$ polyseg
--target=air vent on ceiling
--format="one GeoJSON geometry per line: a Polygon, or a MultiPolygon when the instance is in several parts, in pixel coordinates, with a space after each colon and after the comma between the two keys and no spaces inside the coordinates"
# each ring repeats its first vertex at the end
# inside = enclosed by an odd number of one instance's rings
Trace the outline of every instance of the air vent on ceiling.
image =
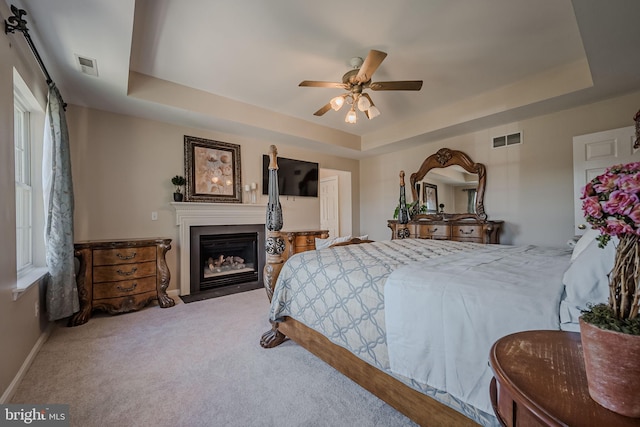
{"type": "Polygon", "coordinates": [[[508,146],[522,144],[522,131],[514,133],[493,137],[492,142],[492,148],[498,148],[508,146]]]}
{"type": "Polygon", "coordinates": [[[93,76],[98,76],[97,63],[95,59],[89,58],[85,56],[81,56],[75,53],[76,60],[80,70],[82,73],[93,76]]]}

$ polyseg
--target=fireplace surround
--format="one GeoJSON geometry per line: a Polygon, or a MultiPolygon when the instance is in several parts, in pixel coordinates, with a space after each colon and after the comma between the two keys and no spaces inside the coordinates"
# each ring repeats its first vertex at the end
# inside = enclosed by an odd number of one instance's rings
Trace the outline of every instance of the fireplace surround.
{"type": "MultiPolygon", "coordinates": [[[[264,230],[266,219],[266,205],[252,204],[220,203],[175,202],[171,204],[176,212],[176,224],[179,228],[177,243],[178,249],[179,282],[178,286],[181,298],[191,294],[191,271],[190,267],[191,253],[191,228],[202,226],[254,226],[264,230]]],[[[262,243],[258,242],[258,253],[264,253],[264,239],[262,243]]],[[[263,268],[259,266],[260,276],[263,268]]]]}

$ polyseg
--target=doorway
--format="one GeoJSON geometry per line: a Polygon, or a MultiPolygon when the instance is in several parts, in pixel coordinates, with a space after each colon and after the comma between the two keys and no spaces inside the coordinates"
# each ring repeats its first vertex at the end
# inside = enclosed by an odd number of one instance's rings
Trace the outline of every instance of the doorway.
{"type": "Polygon", "coordinates": [[[329,230],[329,236],[334,237],[352,235],[352,217],[351,176],[351,172],[320,168],[319,192],[320,206],[320,225],[321,229],[329,230]]]}

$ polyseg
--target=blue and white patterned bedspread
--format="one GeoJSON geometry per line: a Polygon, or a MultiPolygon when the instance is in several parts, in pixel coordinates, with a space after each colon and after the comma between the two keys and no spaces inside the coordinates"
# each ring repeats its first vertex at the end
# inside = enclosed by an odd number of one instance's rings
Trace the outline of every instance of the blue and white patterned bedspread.
{"type": "Polygon", "coordinates": [[[495,418],[439,390],[392,373],[390,369],[387,349],[384,304],[384,284],[391,273],[402,266],[423,262],[427,259],[469,251],[478,252],[490,250],[491,245],[434,240],[406,239],[336,247],[296,254],[287,260],[277,280],[270,310],[270,319],[276,321],[281,320],[286,316],[293,318],[327,337],[330,341],[347,349],[363,360],[399,379],[414,388],[461,412],[485,426],[498,425],[495,418]]]}
{"type": "Polygon", "coordinates": [[[293,255],[285,264],[278,278],[272,301],[270,316],[271,320],[279,320],[288,315],[324,335],[336,344],[344,347],[360,357],[380,368],[385,369],[389,368],[386,348],[383,286],[389,275],[399,267],[431,258],[467,250],[479,251],[485,245],[434,240],[406,239],[336,247],[325,250],[309,251],[293,255]]]}

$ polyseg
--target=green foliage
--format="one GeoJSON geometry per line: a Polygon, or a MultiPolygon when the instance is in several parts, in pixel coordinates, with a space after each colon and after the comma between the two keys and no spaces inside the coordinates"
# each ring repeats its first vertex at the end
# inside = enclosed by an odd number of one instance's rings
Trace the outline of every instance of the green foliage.
{"type": "Polygon", "coordinates": [[[583,310],[581,317],[585,322],[598,327],[602,329],[614,331],[632,335],[640,335],[640,317],[636,317],[635,319],[617,319],[612,308],[607,304],[601,304],[593,305],[589,304],[587,310],[583,310]]]}
{"type": "Polygon", "coordinates": [[[186,182],[185,178],[181,176],[177,175],[171,179],[172,184],[178,186],[184,185],[186,182]]]}
{"type": "MultiPolygon", "coordinates": [[[[426,204],[422,204],[424,205],[419,205],[417,214],[418,213],[423,214],[423,213],[427,213],[427,208],[426,204]]],[[[412,210],[414,206],[417,202],[413,202],[415,203],[406,203],[406,207],[411,216],[413,214],[412,210]]],[[[399,214],[400,205],[398,204],[395,209],[394,212],[393,219],[397,219],[399,214]]]]}

